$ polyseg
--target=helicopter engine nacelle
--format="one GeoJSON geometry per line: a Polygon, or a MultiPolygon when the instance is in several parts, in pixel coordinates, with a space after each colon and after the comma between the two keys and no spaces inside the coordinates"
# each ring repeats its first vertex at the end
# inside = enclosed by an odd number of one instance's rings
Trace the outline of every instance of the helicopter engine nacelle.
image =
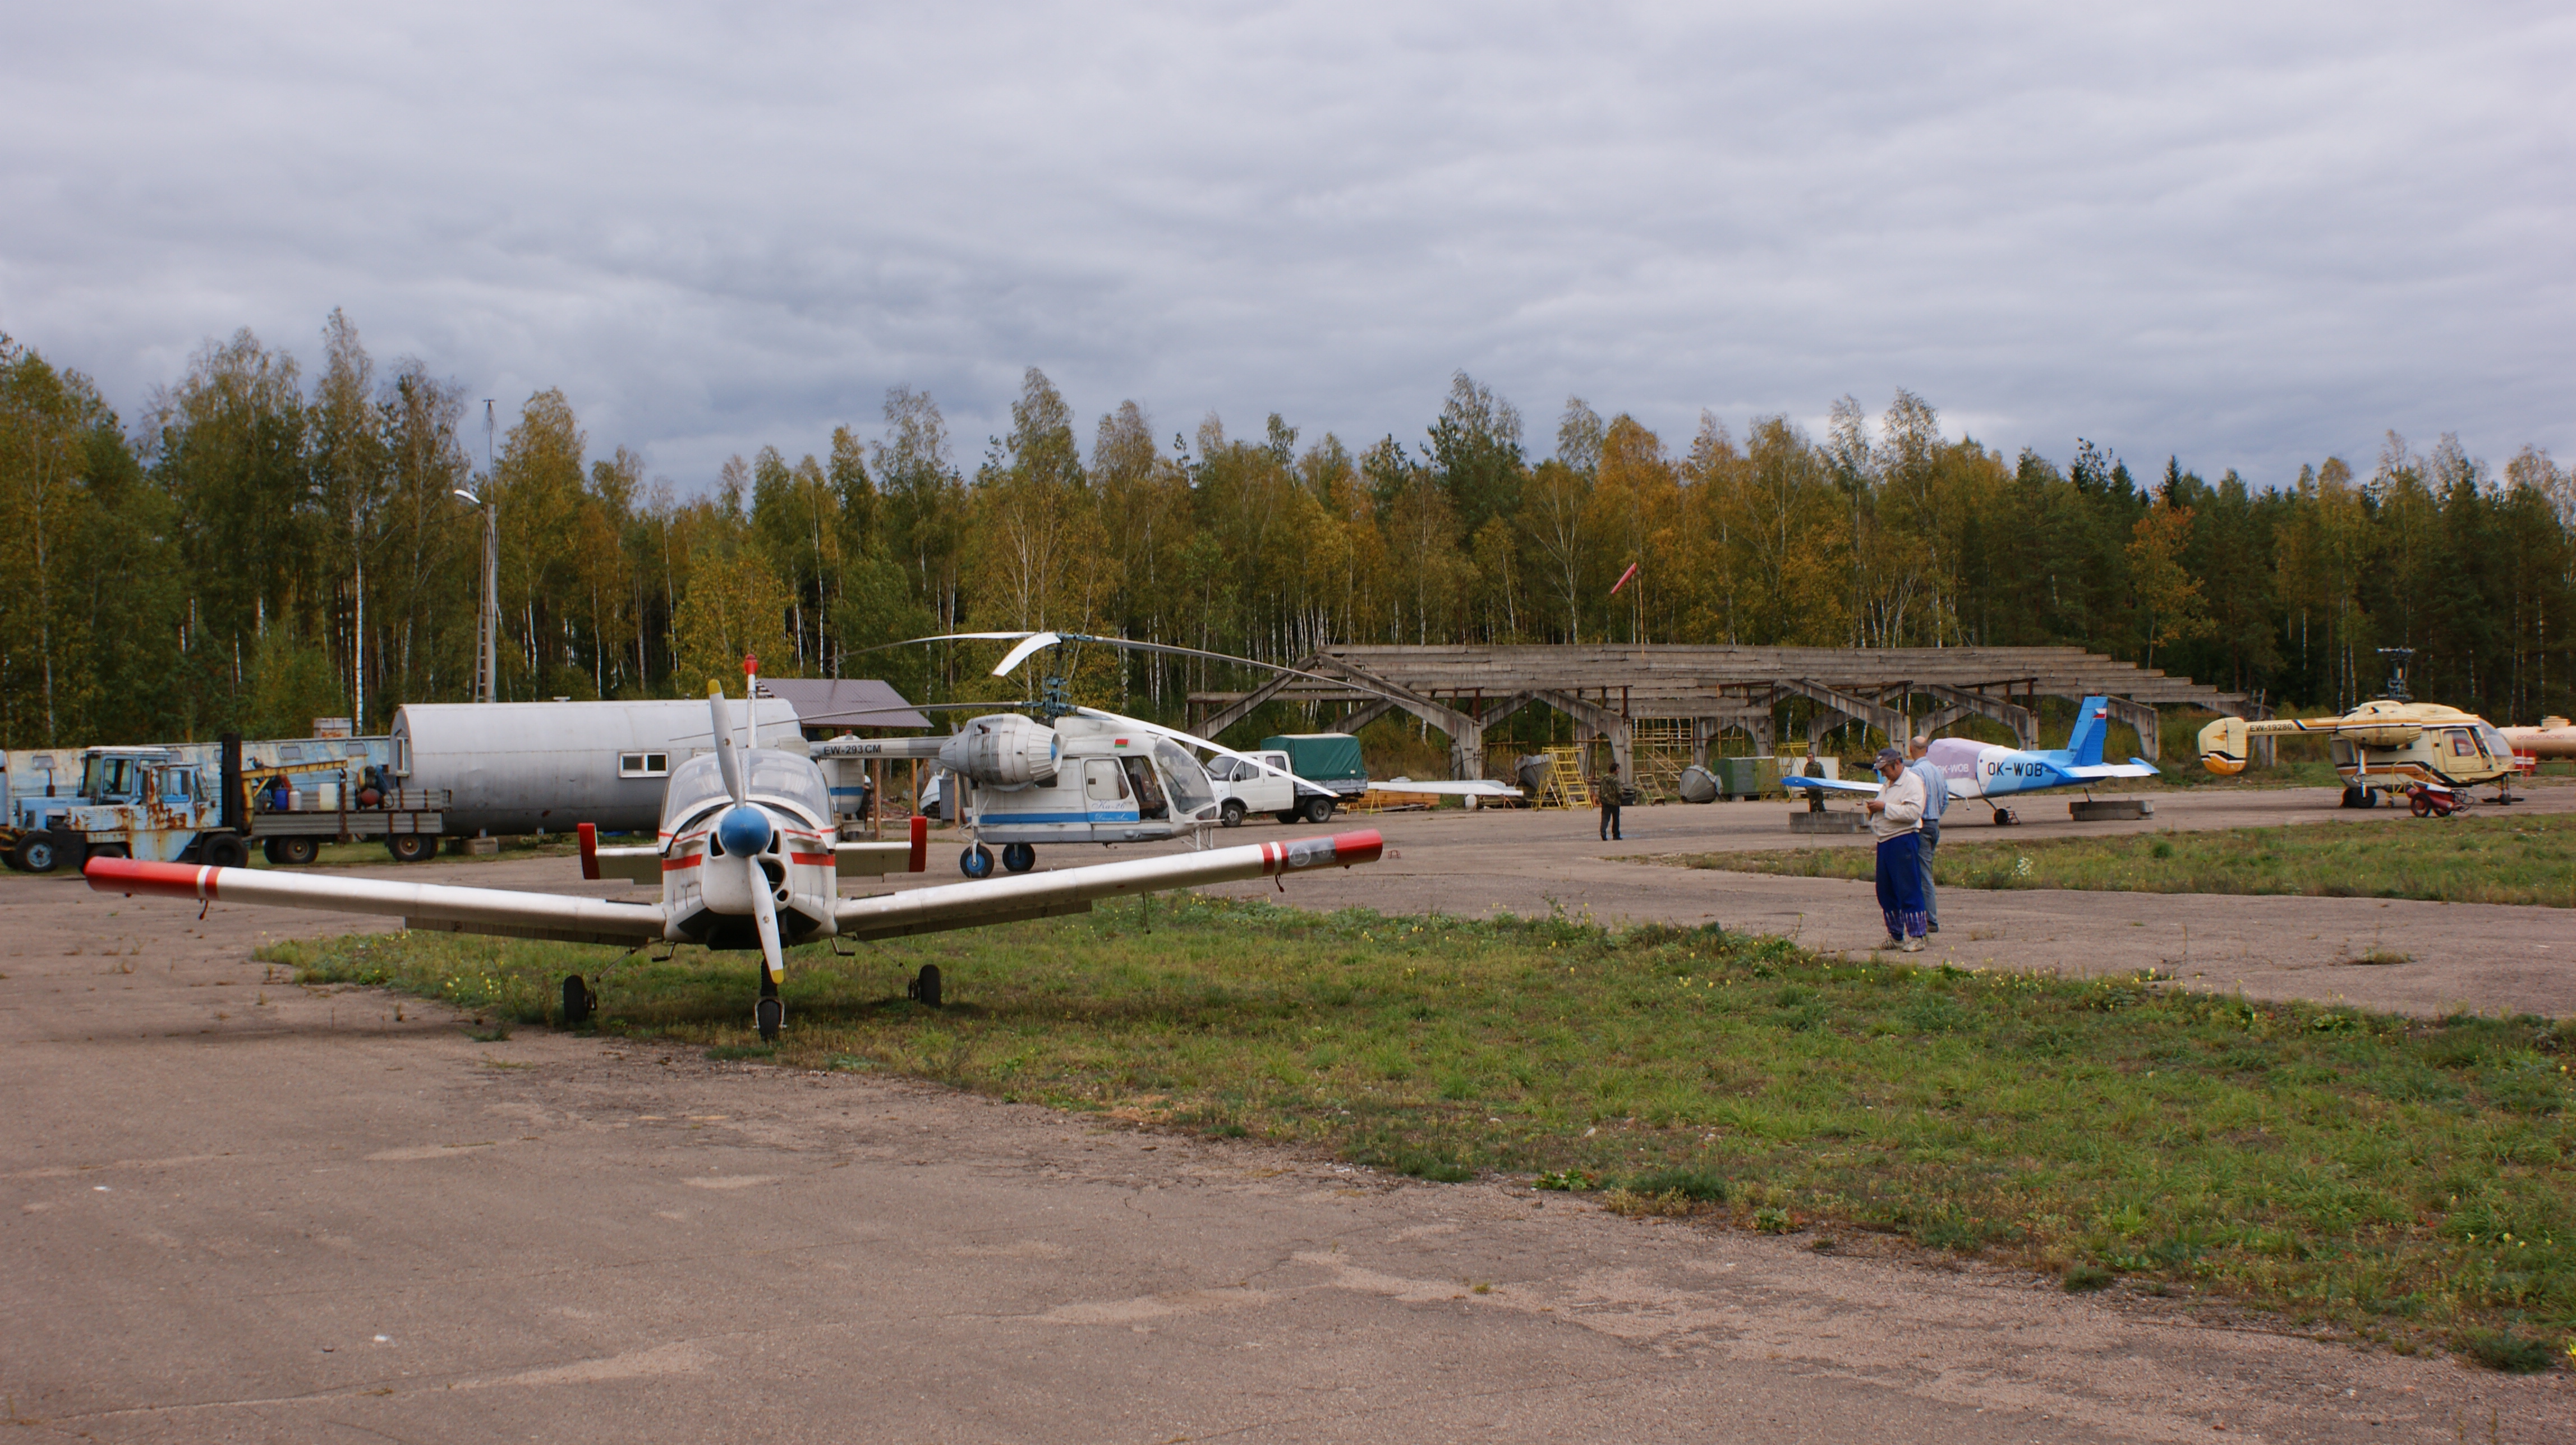
{"type": "Polygon", "coordinates": [[[979,786],[1010,790],[1053,781],[1061,760],[1061,741],[1054,729],[1024,716],[1005,714],[976,718],[939,748],[939,763],[979,786]]]}
{"type": "Polygon", "coordinates": [[[2234,775],[2243,771],[2248,761],[2248,731],[2243,718],[2222,716],[2201,729],[2198,739],[2201,761],[2209,772],[2220,775],[2234,775]]]}

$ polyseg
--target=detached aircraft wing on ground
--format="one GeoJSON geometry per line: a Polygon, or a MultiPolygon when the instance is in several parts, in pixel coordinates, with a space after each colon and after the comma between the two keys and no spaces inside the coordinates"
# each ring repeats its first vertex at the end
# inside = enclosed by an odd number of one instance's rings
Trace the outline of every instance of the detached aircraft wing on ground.
{"type": "MultiPolygon", "coordinates": [[[[762,1037],[775,1040],[783,1022],[783,948],[828,938],[887,938],[1084,912],[1100,899],[1377,861],[1383,840],[1373,831],[1280,841],[857,898],[840,898],[836,882],[843,873],[922,872],[927,841],[924,820],[915,818],[909,844],[836,844],[828,791],[820,770],[806,757],[736,741],[722,692],[710,685],[715,748],[671,770],[657,843],[650,849],[597,849],[594,836],[583,836],[585,876],[658,877],[659,902],[623,902],[556,894],[97,857],[84,869],[91,888],[104,892],[402,917],[409,928],[636,947],[656,942],[761,951],[764,964],[755,1016],[762,1037]]],[[[580,1023],[589,1011],[589,987],[576,975],[565,980],[566,1021],[580,1023]]],[[[938,1002],[936,966],[925,966],[915,991],[926,1002],[938,1002]]]]}
{"type": "MultiPolygon", "coordinates": [[[[2108,724],[2108,698],[2096,696],[2084,700],[2066,749],[2021,750],[1962,739],[1941,739],[1931,742],[1925,758],[1942,770],[1951,800],[1986,800],[1999,824],[2014,821],[2013,811],[1996,800],[2021,794],[2108,781],[2160,776],[2160,769],[2138,757],[2126,763],[2104,763],[2101,753],[2108,724]]],[[[1831,793],[1876,796],[1883,786],[1880,782],[1783,776],[1783,787],[1814,796],[1831,793]]]]}

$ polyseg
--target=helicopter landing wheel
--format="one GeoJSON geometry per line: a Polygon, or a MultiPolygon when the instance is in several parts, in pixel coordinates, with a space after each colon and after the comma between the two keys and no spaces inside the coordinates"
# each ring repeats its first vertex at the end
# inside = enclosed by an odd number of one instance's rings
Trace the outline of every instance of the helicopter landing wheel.
{"type": "Polygon", "coordinates": [[[967,878],[979,880],[990,877],[994,870],[994,857],[991,851],[980,843],[960,852],[960,870],[967,878]]]}
{"type": "Polygon", "coordinates": [[[1026,843],[1013,843],[1005,846],[1000,855],[1002,866],[1011,873],[1026,873],[1035,866],[1034,846],[1026,843]]]}

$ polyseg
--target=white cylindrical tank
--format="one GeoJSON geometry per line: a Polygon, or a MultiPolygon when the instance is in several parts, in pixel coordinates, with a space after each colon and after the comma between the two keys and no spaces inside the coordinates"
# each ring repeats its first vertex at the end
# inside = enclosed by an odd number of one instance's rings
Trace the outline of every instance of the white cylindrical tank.
{"type": "MultiPolygon", "coordinates": [[[[587,821],[604,832],[650,832],[657,826],[666,777],[673,766],[712,744],[708,703],[702,699],[677,700],[405,705],[398,709],[392,729],[393,771],[406,788],[449,790],[453,798],[445,814],[445,831],[452,835],[566,832],[587,821]]],[[[755,704],[759,741],[766,746],[801,739],[794,707],[781,699],[761,699],[755,704]]],[[[739,728],[742,703],[730,705],[739,728]]]]}

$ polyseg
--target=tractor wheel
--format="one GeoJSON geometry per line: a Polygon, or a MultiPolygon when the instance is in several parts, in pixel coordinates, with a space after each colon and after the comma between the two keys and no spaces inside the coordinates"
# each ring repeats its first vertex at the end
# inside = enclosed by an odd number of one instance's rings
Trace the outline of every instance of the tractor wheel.
{"type": "Polygon", "coordinates": [[[248,847],[239,835],[228,832],[216,832],[206,837],[200,848],[200,860],[205,866],[224,868],[240,868],[248,865],[248,847]]]}
{"type": "Polygon", "coordinates": [[[271,861],[288,866],[304,866],[313,863],[318,856],[318,842],[315,838],[290,836],[273,839],[274,850],[270,855],[271,861]]]}
{"type": "Polygon", "coordinates": [[[435,857],[437,839],[435,835],[413,833],[388,835],[385,846],[397,862],[424,862],[435,857]]]}
{"type": "Polygon", "coordinates": [[[53,840],[44,831],[29,831],[21,836],[11,855],[12,862],[19,871],[38,874],[50,873],[60,862],[60,854],[53,840]]]}
{"type": "Polygon", "coordinates": [[[1226,799],[1220,808],[1220,822],[1223,827],[1232,828],[1241,826],[1246,815],[1246,807],[1240,799],[1226,799]]]}

